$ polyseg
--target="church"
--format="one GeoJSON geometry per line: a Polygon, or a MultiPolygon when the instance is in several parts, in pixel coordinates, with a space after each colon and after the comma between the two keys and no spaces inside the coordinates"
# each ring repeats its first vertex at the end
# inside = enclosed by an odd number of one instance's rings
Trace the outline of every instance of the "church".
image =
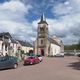
{"type": "Polygon", "coordinates": [[[57,37],[56,36],[50,37],[48,31],[48,23],[47,23],[45,18],[43,14],[41,17],[41,19],[38,23],[37,34],[37,38],[34,43],[34,53],[36,54],[40,54],[44,56],[55,56],[57,54],[65,52],[64,51],[64,46],[62,41],[57,37]]]}

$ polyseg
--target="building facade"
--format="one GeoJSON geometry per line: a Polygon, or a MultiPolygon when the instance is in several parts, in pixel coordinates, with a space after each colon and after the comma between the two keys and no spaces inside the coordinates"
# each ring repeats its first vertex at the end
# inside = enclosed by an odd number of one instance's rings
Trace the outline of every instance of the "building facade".
{"type": "Polygon", "coordinates": [[[29,42],[23,41],[18,40],[19,48],[20,46],[21,50],[25,51],[23,52],[25,53],[29,53],[30,50],[33,50],[33,47],[29,42]]]}
{"type": "Polygon", "coordinates": [[[8,54],[12,56],[13,54],[14,56],[17,50],[18,44],[11,36],[10,33],[6,32],[2,32],[4,33],[0,33],[0,55],[6,56],[4,55],[8,54]]]}
{"type": "Polygon", "coordinates": [[[4,33],[0,33],[0,55],[6,56],[5,55],[7,54],[11,56],[16,56],[16,55],[20,56],[21,54],[21,50],[25,51],[24,52],[24,53],[28,53],[30,51],[28,50],[33,50],[33,46],[28,42],[17,40],[12,38],[12,37],[9,32],[2,32],[4,33]]]}
{"type": "Polygon", "coordinates": [[[49,37],[48,30],[48,24],[45,19],[44,15],[42,15],[41,18],[40,22],[38,24],[37,34],[37,38],[35,42],[34,43],[34,50],[35,54],[42,54],[40,55],[47,56],[52,55],[53,56],[59,53],[64,51],[64,49],[63,44],[61,40],[57,38],[58,39],[49,37]]]}

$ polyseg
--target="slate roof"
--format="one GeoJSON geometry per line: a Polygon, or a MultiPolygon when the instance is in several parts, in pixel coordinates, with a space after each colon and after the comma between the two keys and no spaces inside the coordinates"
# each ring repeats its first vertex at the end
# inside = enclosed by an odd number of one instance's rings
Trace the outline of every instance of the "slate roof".
{"type": "Polygon", "coordinates": [[[29,42],[23,41],[18,40],[18,41],[22,46],[33,47],[29,42]]]}
{"type": "Polygon", "coordinates": [[[0,40],[3,41],[1,37],[0,36],[0,40]]]}
{"type": "Polygon", "coordinates": [[[28,42],[23,41],[19,40],[13,39],[9,32],[2,32],[4,33],[0,33],[0,40],[2,40],[3,36],[6,38],[10,38],[11,42],[12,43],[16,43],[17,45],[18,41],[22,46],[33,47],[33,45],[28,42]]]}
{"type": "Polygon", "coordinates": [[[57,43],[59,42],[57,42],[53,39],[49,37],[47,39],[52,43],[57,45],[59,46],[61,45],[57,43]]]}
{"type": "Polygon", "coordinates": [[[0,37],[1,39],[4,35],[5,38],[11,38],[11,36],[9,32],[2,32],[4,33],[0,33],[0,37]]]}
{"type": "Polygon", "coordinates": [[[38,24],[46,23],[48,26],[48,24],[44,18],[44,14],[42,14],[40,22],[38,24]]]}
{"type": "Polygon", "coordinates": [[[41,20],[38,24],[46,23],[47,25],[49,24],[45,21],[43,21],[41,20]]]}
{"type": "Polygon", "coordinates": [[[11,42],[14,43],[18,44],[17,43],[17,41],[15,39],[11,38],[11,42]]]}

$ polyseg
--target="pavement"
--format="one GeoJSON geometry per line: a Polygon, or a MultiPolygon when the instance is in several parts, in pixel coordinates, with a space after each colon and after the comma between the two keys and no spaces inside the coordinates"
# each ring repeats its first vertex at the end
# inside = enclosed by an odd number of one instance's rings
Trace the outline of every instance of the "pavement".
{"type": "Polygon", "coordinates": [[[23,66],[23,62],[21,62],[19,63],[19,67],[16,69],[12,69],[4,70],[0,71],[0,80],[80,80],[80,63],[77,58],[78,57],[70,57],[58,58],[54,58],[44,57],[43,61],[41,63],[34,65],[23,66]]]}

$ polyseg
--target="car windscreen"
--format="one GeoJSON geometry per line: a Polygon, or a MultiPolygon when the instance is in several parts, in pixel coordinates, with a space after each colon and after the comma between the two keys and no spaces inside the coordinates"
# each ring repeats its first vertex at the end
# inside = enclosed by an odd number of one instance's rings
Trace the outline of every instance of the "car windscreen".
{"type": "Polygon", "coordinates": [[[5,57],[1,57],[0,60],[0,62],[5,61],[9,58],[5,57]]]}
{"type": "Polygon", "coordinates": [[[34,57],[29,57],[29,59],[34,59],[34,57]]]}
{"type": "Polygon", "coordinates": [[[39,57],[41,57],[41,55],[36,55],[39,57]]]}

